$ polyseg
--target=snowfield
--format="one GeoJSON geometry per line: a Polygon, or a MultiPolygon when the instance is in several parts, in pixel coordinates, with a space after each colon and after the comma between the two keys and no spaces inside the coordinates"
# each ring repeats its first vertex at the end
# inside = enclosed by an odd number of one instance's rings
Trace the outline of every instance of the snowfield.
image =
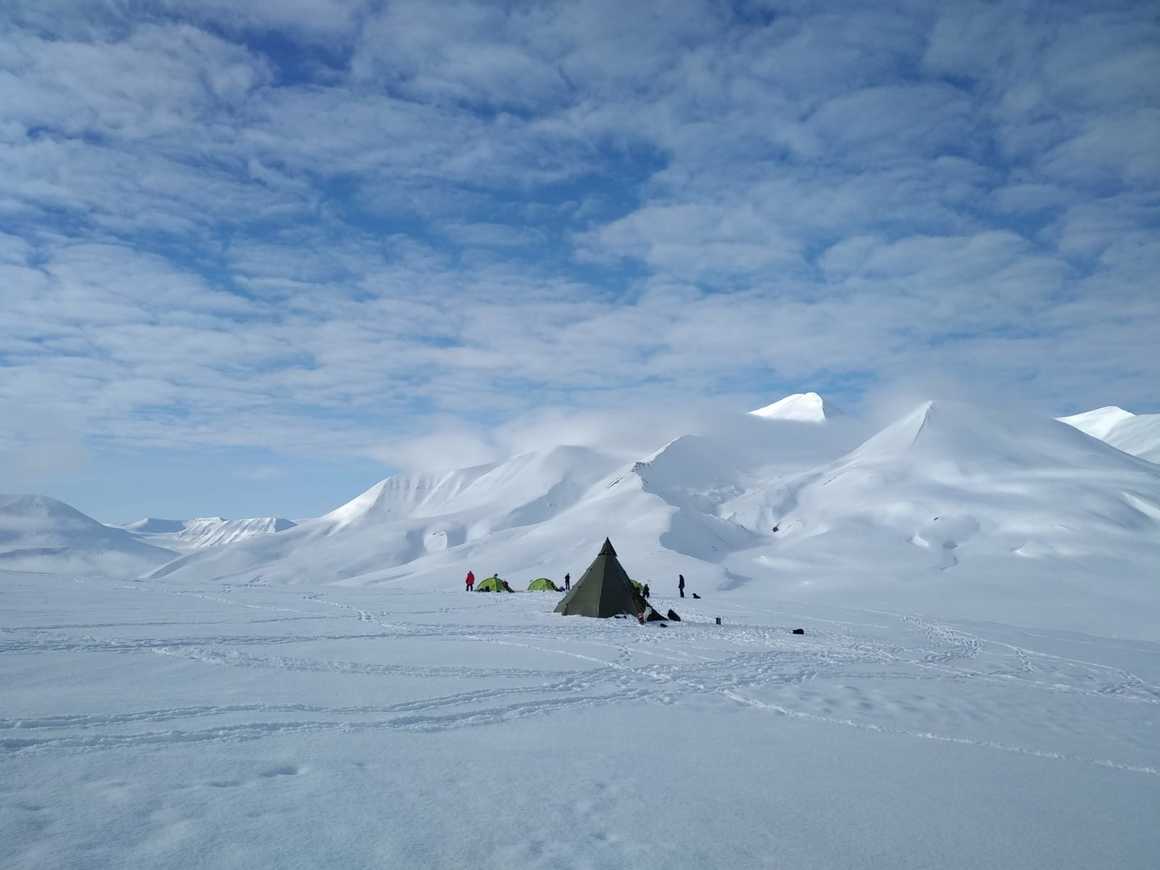
{"type": "Polygon", "coordinates": [[[694,601],[657,596],[687,619],[667,627],[552,615],[555,594],[502,595],[393,588],[198,586],[12,574],[3,579],[0,681],[5,688],[0,726],[0,863],[7,868],[478,867],[482,868],[889,867],[1152,868],[1160,851],[1160,740],[1160,646],[1151,643],[767,600],[740,589],[694,601]]]}
{"type": "Polygon", "coordinates": [[[145,521],[131,534],[42,496],[0,497],[0,866],[16,868],[768,868],[1156,868],[1160,843],[1160,467],[1110,443],[1127,422],[1141,438],[1150,418],[1099,411],[1067,422],[949,402],[926,402],[874,434],[807,394],[681,437],[635,460],[590,447],[562,446],[468,469],[389,477],[324,516],[299,522],[145,521]],[[665,625],[556,616],[557,593],[465,594],[462,576],[499,574],[521,590],[536,576],[579,578],[609,535],[629,576],[651,585],[656,610],[674,609],[685,619],[665,625]],[[146,544],[190,533],[182,554],[146,544]],[[675,597],[678,571],[701,599],[675,597]]]}

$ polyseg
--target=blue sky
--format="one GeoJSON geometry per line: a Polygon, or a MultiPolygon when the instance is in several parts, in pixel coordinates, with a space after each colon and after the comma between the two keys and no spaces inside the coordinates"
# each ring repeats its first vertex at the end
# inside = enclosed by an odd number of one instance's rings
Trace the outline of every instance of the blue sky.
{"type": "Polygon", "coordinates": [[[106,520],[213,513],[311,515],[332,507],[392,470],[469,465],[551,442],[609,443],[629,453],[710,415],[814,388],[855,410],[896,393],[1012,402],[1057,415],[1109,403],[1144,412],[1160,409],[1160,26],[1152,3],[457,2],[146,0],[8,0],[0,19],[0,490],[46,491],[106,520]]]}

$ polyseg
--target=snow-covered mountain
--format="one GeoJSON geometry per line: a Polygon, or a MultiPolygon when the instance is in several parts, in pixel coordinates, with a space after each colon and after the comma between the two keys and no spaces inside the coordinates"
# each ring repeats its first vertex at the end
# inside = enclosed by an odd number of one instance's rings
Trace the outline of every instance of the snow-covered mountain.
{"type": "Polygon", "coordinates": [[[577,575],[592,557],[593,543],[611,534],[631,574],[654,583],[681,572],[707,589],[759,584],[772,595],[932,608],[988,619],[1003,607],[1028,624],[1046,618],[1076,628],[1099,618],[1104,626],[1155,611],[1154,567],[1160,563],[1160,470],[1051,419],[951,402],[926,402],[851,450],[825,438],[825,428],[753,420],[728,432],[683,436],[629,466],[590,448],[566,447],[449,473],[390,477],[327,515],[284,532],[186,556],[153,572],[154,578],[264,582],[383,583],[454,588],[467,568],[524,581],[535,576],[577,575]]]}
{"type": "Polygon", "coordinates": [[[1048,624],[1083,631],[1148,633],[1160,607],[1155,566],[1160,564],[1160,468],[1111,448],[1055,420],[951,402],[923,404],[848,454],[818,468],[752,488],[720,508],[742,526],[770,532],[770,544],[735,554],[724,564],[731,575],[770,585],[782,596],[918,610],[975,619],[1004,618],[1025,624],[1048,624]]]}
{"type": "Polygon", "coordinates": [[[251,538],[228,547],[194,553],[163,567],[152,576],[236,578],[251,582],[332,581],[374,574],[428,560],[436,561],[449,551],[455,565],[484,546],[495,547],[510,539],[535,538],[539,527],[574,508],[621,463],[618,459],[589,448],[568,446],[524,454],[503,462],[440,473],[393,476],[386,479],[322,517],[301,522],[295,527],[275,535],[251,538]]]}
{"type": "MultiPolygon", "coordinates": [[[[924,403],[869,438],[846,417],[817,422],[739,414],[706,432],[681,436],[634,463],[589,447],[565,446],[450,472],[392,476],[323,516],[278,531],[279,521],[141,521],[129,531],[98,526],[91,534],[120,534],[127,547],[164,539],[185,552],[164,564],[168,551],[146,546],[152,579],[257,583],[401,584],[409,588],[455,588],[468,567],[485,576],[497,572],[520,585],[535,576],[578,575],[592,558],[593,543],[611,535],[631,574],[655,584],[683,572],[703,589],[760,588],[772,596],[941,610],[986,620],[1001,606],[1028,624],[1043,619],[1081,629],[1097,617],[1105,626],[1156,615],[1155,565],[1160,563],[1160,468],[1049,418],[942,401],[924,403]]],[[[34,546],[76,549],[60,534],[48,544],[20,545],[27,557],[34,546]]]]}
{"type": "Polygon", "coordinates": [[[200,517],[186,520],[147,518],[120,526],[145,542],[181,552],[185,552],[233,543],[250,537],[284,531],[295,526],[295,522],[279,517],[265,517],[234,519],[219,517],[200,517]]]}
{"type": "Polygon", "coordinates": [[[1137,415],[1116,406],[1108,406],[1058,419],[1066,423],[1125,452],[1155,463],[1160,463],[1160,414],[1137,415]]]}
{"type": "Polygon", "coordinates": [[[101,573],[133,576],[174,558],[175,552],[144,543],[126,530],[107,526],[60,501],[43,495],[0,495],[0,570],[69,573],[101,573]]]}
{"type": "Polygon", "coordinates": [[[954,563],[951,553],[973,537],[985,539],[989,549],[1027,556],[1049,553],[1079,554],[1136,531],[1160,532],[1160,470],[1094,441],[1055,421],[1030,416],[992,413],[960,402],[926,402],[837,461],[804,474],[778,488],[760,486],[724,506],[740,521],[755,528],[768,523],[779,525],[780,541],[831,534],[845,527],[888,529],[919,547],[940,550],[942,564],[954,563]]]}
{"type": "Polygon", "coordinates": [[[789,395],[773,403],[748,412],[754,416],[771,419],[810,423],[824,423],[827,418],[828,407],[822,397],[815,391],[806,393],[789,395]]]}

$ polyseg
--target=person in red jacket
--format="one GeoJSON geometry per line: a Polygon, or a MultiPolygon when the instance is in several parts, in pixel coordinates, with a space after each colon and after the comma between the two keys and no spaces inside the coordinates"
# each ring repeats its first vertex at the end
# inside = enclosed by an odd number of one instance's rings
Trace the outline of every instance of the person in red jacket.
{"type": "Polygon", "coordinates": [[[470,592],[474,590],[475,577],[473,572],[469,570],[466,576],[466,591],[470,592]]]}

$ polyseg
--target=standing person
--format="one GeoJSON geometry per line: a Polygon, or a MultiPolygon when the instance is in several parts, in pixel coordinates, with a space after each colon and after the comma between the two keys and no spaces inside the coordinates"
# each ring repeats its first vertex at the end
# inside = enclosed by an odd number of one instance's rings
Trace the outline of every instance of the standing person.
{"type": "Polygon", "coordinates": [[[564,577],[564,581],[565,591],[570,591],[570,574],[566,573],[564,577]]]}
{"type": "Polygon", "coordinates": [[[643,586],[643,597],[647,600],[650,596],[650,590],[649,586],[646,582],[643,586]]]}
{"type": "Polygon", "coordinates": [[[681,598],[685,598],[685,579],[682,574],[679,574],[679,580],[678,584],[679,594],[681,598]]]}
{"type": "Polygon", "coordinates": [[[473,591],[475,581],[475,577],[473,572],[469,570],[466,576],[465,581],[466,587],[466,591],[470,592],[473,591]]]}

